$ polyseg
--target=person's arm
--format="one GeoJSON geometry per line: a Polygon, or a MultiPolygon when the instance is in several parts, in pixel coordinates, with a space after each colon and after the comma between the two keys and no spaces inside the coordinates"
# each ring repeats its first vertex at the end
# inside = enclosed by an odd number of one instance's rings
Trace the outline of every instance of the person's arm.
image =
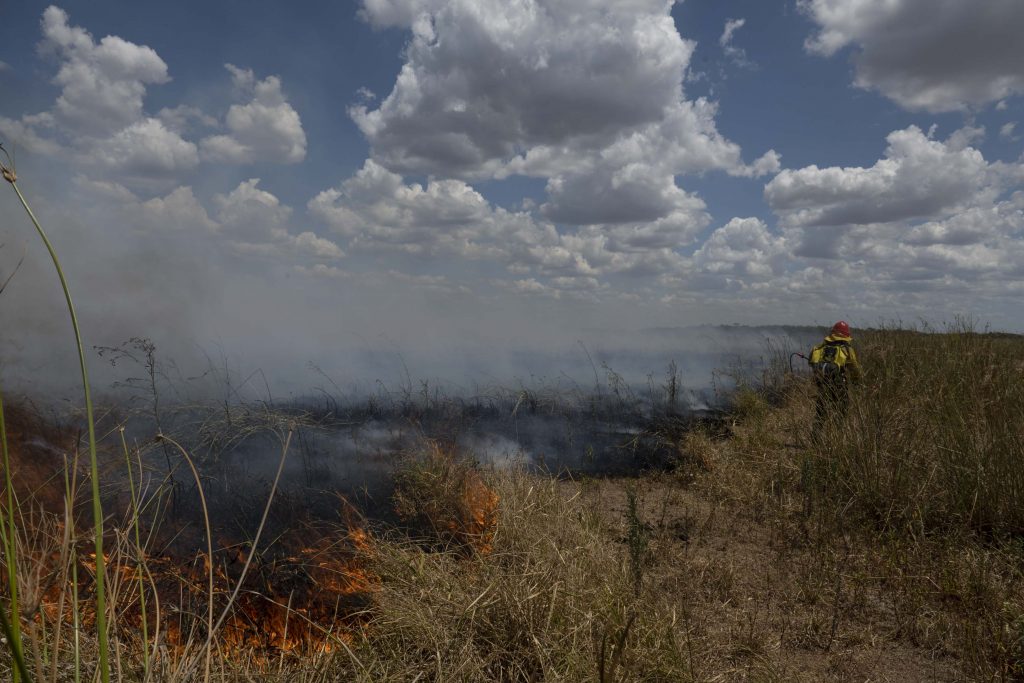
{"type": "Polygon", "coordinates": [[[812,366],[818,359],[815,354],[819,352],[823,345],[819,344],[812,348],[806,359],[809,366],[812,366]]]}
{"type": "Polygon", "coordinates": [[[847,364],[849,371],[850,380],[855,383],[860,382],[863,377],[863,370],[859,363],[855,350],[852,345],[848,347],[849,357],[847,364]]]}

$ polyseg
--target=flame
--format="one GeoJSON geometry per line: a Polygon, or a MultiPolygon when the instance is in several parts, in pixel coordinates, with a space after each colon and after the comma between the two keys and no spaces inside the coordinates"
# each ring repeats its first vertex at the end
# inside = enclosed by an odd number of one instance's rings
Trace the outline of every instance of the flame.
{"type": "Polygon", "coordinates": [[[419,458],[411,461],[406,472],[399,477],[394,498],[395,512],[401,520],[410,524],[414,532],[436,540],[442,547],[456,547],[464,552],[486,554],[491,552],[498,518],[499,496],[484,480],[479,471],[465,460],[458,457],[452,445],[432,441],[419,458]]]}
{"type": "MultiPolygon", "coordinates": [[[[331,652],[364,627],[369,601],[380,580],[365,567],[374,547],[369,533],[360,526],[350,526],[339,533],[326,528],[314,532],[312,542],[287,555],[270,559],[254,557],[231,611],[217,634],[217,646],[225,656],[243,658],[248,662],[276,664],[278,653],[310,654],[331,652]]],[[[162,644],[175,651],[204,640],[209,596],[209,570],[214,574],[214,616],[222,611],[241,574],[248,553],[236,544],[216,550],[212,559],[202,551],[186,562],[167,556],[148,556],[143,558],[161,604],[161,624],[155,624],[155,609],[146,610],[150,638],[159,631],[162,644]]],[[[142,615],[137,598],[139,569],[135,559],[115,551],[104,553],[109,585],[120,591],[115,622],[125,636],[141,634],[142,615]]],[[[68,586],[52,580],[42,591],[33,619],[73,624],[74,614],[68,586]]],[[[79,620],[84,628],[95,627],[95,610],[92,589],[96,568],[95,553],[86,553],[79,557],[79,620]]],[[[55,577],[60,557],[54,556],[49,564],[55,577]]],[[[147,584],[147,603],[153,605],[152,588],[147,584]]]]}
{"type": "Polygon", "coordinates": [[[497,493],[483,482],[479,475],[467,479],[464,489],[464,501],[468,516],[465,526],[467,539],[477,552],[487,554],[492,551],[494,534],[497,526],[498,515],[499,497],[497,493]]]}
{"type": "MultiPolygon", "coordinates": [[[[222,614],[236,586],[242,583],[226,619],[215,635],[217,652],[250,663],[276,665],[281,654],[307,655],[332,652],[365,631],[380,580],[370,568],[377,544],[354,506],[342,499],[341,526],[306,527],[262,545],[254,555],[250,546],[229,537],[217,537],[213,553],[137,554],[124,530],[112,530],[104,555],[108,586],[112,593],[110,622],[124,641],[141,638],[144,618],[148,638],[160,640],[154,651],[176,653],[205,642],[210,595],[208,574],[213,573],[213,618],[222,614]],[[143,614],[139,601],[140,577],[148,608],[143,614]],[[242,567],[250,566],[242,581],[242,567]]],[[[498,519],[499,497],[477,470],[455,459],[450,450],[436,449],[433,464],[445,484],[442,504],[427,507],[432,528],[448,531],[444,545],[453,540],[464,550],[479,554],[492,553],[498,519]]],[[[67,556],[49,549],[26,549],[20,560],[39,568],[34,581],[22,589],[22,619],[53,624],[61,621],[69,627],[76,618],[83,629],[95,628],[95,553],[78,554],[78,615],[71,597],[71,579],[67,556]]],[[[44,538],[65,538],[60,521],[48,521],[44,538]]]]}

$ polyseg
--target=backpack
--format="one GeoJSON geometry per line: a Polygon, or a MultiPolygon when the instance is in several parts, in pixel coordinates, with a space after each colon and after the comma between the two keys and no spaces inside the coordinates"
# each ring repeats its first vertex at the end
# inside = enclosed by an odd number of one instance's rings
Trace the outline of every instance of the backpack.
{"type": "Polygon", "coordinates": [[[816,347],[812,350],[809,362],[816,378],[825,381],[837,381],[843,376],[845,366],[850,358],[849,345],[845,342],[827,342],[816,347]]]}

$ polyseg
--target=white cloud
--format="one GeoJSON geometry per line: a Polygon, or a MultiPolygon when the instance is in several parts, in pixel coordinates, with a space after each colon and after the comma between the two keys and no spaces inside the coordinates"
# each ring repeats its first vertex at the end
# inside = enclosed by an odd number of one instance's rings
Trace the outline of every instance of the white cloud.
{"type": "Polygon", "coordinates": [[[107,168],[112,171],[131,176],[153,177],[168,176],[194,168],[199,161],[196,145],[185,140],[181,136],[165,127],[159,119],[147,118],[129,125],[105,140],[93,143],[93,148],[85,152],[85,160],[107,168]]]}
{"type": "Polygon", "coordinates": [[[231,105],[226,118],[227,134],[215,135],[204,138],[201,143],[204,159],[216,162],[241,164],[263,161],[282,163],[297,163],[305,158],[307,141],[299,115],[283,95],[279,78],[272,75],[259,82],[252,71],[227,64],[236,88],[249,99],[248,103],[231,105]]]}
{"type": "Polygon", "coordinates": [[[121,183],[139,189],[162,192],[204,160],[236,164],[264,161],[295,163],[305,159],[306,139],[298,114],[283,95],[280,80],[274,75],[258,81],[252,71],[227,65],[237,90],[247,101],[230,106],[224,121],[226,132],[205,137],[199,146],[183,137],[193,129],[215,127],[218,121],[194,105],[165,106],[154,118],[143,112],[147,86],[169,82],[168,66],[153,49],[110,35],[96,42],[86,29],[70,25],[67,13],[53,5],[43,13],[41,53],[54,57],[60,64],[54,81],[62,89],[50,110],[24,116],[19,121],[0,117],[0,129],[8,138],[37,151],[59,157],[78,166],[99,167],[121,183]]]}
{"type": "Polygon", "coordinates": [[[126,204],[138,201],[138,197],[133,193],[129,189],[117,182],[94,179],[86,175],[79,175],[74,177],[73,182],[80,188],[97,196],[123,204],[126,204]]]}
{"type": "Polygon", "coordinates": [[[583,276],[579,277],[562,277],[553,277],[544,283],[535,278],[529,278],[514,280],[496,280],[491,283],[497,287],[516,294],[548,298],[557,300],[564,299],[597,301],[596,295],[607,286],[600,283],[596,278],[583,276]]]}
{"type": "Polygon", "coordinates": [[[321,192],[308,203],[310,211],[327,222],[339,234],[360,244],[398,247],[410,251],[428,251],[447,248],[459,251],[473,248],[493,227],[493,216],[487,201],[467,184],[457,180],[432,181],[425,187],[418,184],[405,185],[399,175],[390,172],[371,160],[367,160],[362,169],[338,188],[321,192]]]}
{"type": "Polygon", "coordinates": [[[6,142],[12,142],[22,148],[41,154],[53,156],[60,155],[65,148],[48,134],[52,121],[47,113],[23,117],[20,121],[0,116],[0,133],[4,138],[6,142]]]}
{"type": "Polygon", "coordinates": [[[333,260],[343,258],[345,255],[344,251],[334,242],[321,237],[310,231],[304,231],[288,241],[299,251],[306,254],[317,258],[333,260]]]}
{"type": "Polygon", "coordinates": [[[180,128],[166,125],[161,119],[146,117],[143,108],[147,86],[170,81],[166,64],[152,48],[135,44],[116,36],[106,36],[97,43],[86,29],[70,25],[68,14],[52,5],[44,11],[41,23],[43,38],[40,44],[40,52],[54,58],[60,63],[54,83],[62,89],[50,110],[22,116],[20,120],[0,119],[0,129],[12,139],[38,152],[60,157],[73,164],[101,168],[118,182],[145,188],[165,188],[173,175],[193,169],[198,163],[197,147],[182,137],[180,128]]]}
{"type": "Polygon", "coordinates": [[[971,208],[939,220],[928,221],[915,226],[907,232],[906,243],[920,245],[943,244],[956,246],[974,244],[999,236],[1020,236],[1024,230],[1024,195],[1019,194],[1006,200],[971,208]]]}
{"type": "Polygon", "coordinates": [[[1014,141],[1018,137],[1015,134],[1016,122],[1009,122],[1000,127],[1000,136],[1014,141]]]}
{"type": "Polygon", "coordinates": [[[730,44],[734,33],[737,30],[745,25],[745,21],[744,17],[739,19],[728,19],[724,26],[723,32],[719,39],[720,46],[724,47],[730,44]]]}
{"type": "Polygon", "coordinates": [[[129,207],[129,211],[139,219],[141,227],[156,230],[198,231],[202,234],[215,230],[217,226],[195,196],[191,187],[183,186],[176,189],[164,197],[156,197],[129,207]]]}
{"type": "Polygon", "coordinates": [[[217,125],[217,120],[213,117],[208,115],[198,108],[190,105],[179,105],[172,108],[164,108],[159,111],[157,116],[168,129],[183,134],[193,127],[198,126],[209,128],[217,125]]]}
{"type": "MultiPolygon", "coordinates": [[[[438,258],[446,256],[495,262],[516,273],[533,273],[556,277],[584,276],[588,277],[653,271],[678,258],[669,247],[687,242],[707,220],[701,211],[698,222],[686,213],[646,224],[588,225],[575,232],[560,232],[553,224],[524,211],[512,211],[493,206],[471,186],[460,180],[433,180],[424,185],[416,183],[406,184],[399,175],[388,171],[371,159],[355,176],[313,198],[307,206],[311,214],[324,221],[354,249],[396,250],[438,258]]],[[[703,208],[700,200],[690,199],[703,208]]]]}
{"type": "MultiPolygon", "coordinates": [[[[474,175],[535,145],[559,145],[575,139],[589,149],[609,144],[622,129],[658,121],[664,108],[678,101],[681,79],[695,44],[681,39],[663,2],[647,3],[646,13],[624,3],[602,5],[576,0],[555,3],[452,0],[441,3],[404,3],[426,15],[403,10],[402,19],[414,34],[406,52],[407,61],[392,91],[375,111],[353,107],[353,117],[374,146],[375,156],[391,170],[474,175]]],[[[393,3],[368,3],[363,10],[372,20],[397,21],[393,3]]]]}
{"type": "Polygon", "coordinates": [[[279,263],[297,262],[304,266],[311,262],[336,261],[345,257],[345,252],[338,244],[309,230],[294,230],[293,211],[273,194],[260,188],[258,178],[247,179],[226,194],[216,194],[212,199],[213,211],[211,215],[189,186],[178,187],[165,195],[142,200],[124,186],[115,182],[95,179],[82,175],[74,177],[76,187],[88,195],[83,199],[86,206],[104,206],[117,212],[114,221],[135,233],[177,234],[199,249],[215,250],[223,249],[231,253],[279,263]]]}
{"type": "Polygon", "coordinates": [[[141,118],[146,84],[160,84],[169,81],[167,66],[153,49],[128,42],[116,36],[106,36],[97,45],[89,33],[82,28],[69,26],[66,11],[50,5],[43,14],[42,23],[43,39],[39,48],[45,53],[54,53],[62,62],[54,82],[63,88],[55,104],[54,113],[63,125],[78,133],[98,136],[111,134],[141,118]]]}
{"type": "Polygon", "coordinates": [[[280,258],[295,254],[315,259],[332,260],[343,258],[346,254],[337,244],[310,231],[305,231],[295,234],[289,230],[293,210],[283,203],[273,194],[258,187],[259,179],[253,178],[242,182],[228,194],[214,195],[213,202],[217,209],[218,233],[227,240],[235,250],[243,253],[274,258],[280,258]]]}
{"type": "Polygon", "coordinates": [[[725,24],[721,35],[719,39],[719,44],[722,48],[726,56],[738,66],[745,67],[752,67],[753,65],[747,57],[745,50],[733,44],[733,38],[736,31],[745,25],[745,18],[738,19],[728,19],[725,24]]]}
{"type": "Polygon", "coordinates": [[[642,164],[632,163],[615,169],[607,168],[596,169],[592,175],[557,176],[548,181],[547,188],[549,199],[541,208],[544,215],[555,222],[574,224],[605,224],[642,223],[648,225],[661,218],[675,214],[687,217],[694,227],[680,240],[676,240],[671,246],[687,243],[694,230],[699,230],[707,221],[704,202],[679,188],[672,177],[661,174],[642,164]]]}
{"type": "Polygon", "coordinates": [[[695,253],[692,261],[704,272],[747,279],[764,279],[776,274],[780,268],[779,260],[784,250],[784,240],[772,234],[764,222],[756,218],[733,218],[725,225],[715,230],[695,253]]]}
{"type": "Polygon", "coordinates": [[[400,26],[412,31],[404,65],[390,93],[373,110],[365,103],[351,107],[352,117],[371,143],[374,161],[398,174],[413,172],[464,179],[503,178],[514,173],[548,179],[552,196],[544,210],[552,219],[575,224],[594,223],[593,197],[616,210],[597,220],[603,223],[639,223],[674,217],[692,206],[687,193],[675,186],[675,175],[718,169],[742,176],[776,171],[779,163],[774,151],[752,166],[743,163],[739,146],[725,139],[715,128],[715,104],[706,100],[686,101],[682,82],[696,44],[680,37],[670,13],[672,3],[659,0],[601,3],[586,0],[528,0],[512,3],[490,0],[365,0],[361,14],[374,26],[400,26]]]}
{"type": "Polygon", "coordinates": [[[784,247],[775,260],[775,272],[784,272],[784,282],[775,277],[774,285],[805,293],[814,279],[800,275],[827,261],[828,277],[860,304],[898,310],[973,310],[1013,299],[1013,284],[1024,276],[1024,164],[989,163],[969,142],[980,138],[981,129],[966,127],[940,142],[913,127],[889,134],[885,157],[869,168],[820,168],[813,166],[781,173],[766,186],[765,195],[784,228],[780,244],[784,247]]]}
{"type": "Polygon", "coordinates": [[[809,52],[830,57],[848,45],[855,45],[856,86],[877,90],[907,109],[937,112],[979,107],[1024,92],[1024,43],[1019,37],[1024,21],[1024,4],[1016,0],[987,0],[982,4],[952,0],[798,0],[799,6],[819,27],[819,31],[805,42],[809,52]]]}
{"type": "Polygon", "coordinates": [[[282,204],[276,196],[258,187],[260,179],[252,178],[242,182],[228,194],[216,194],[213,201],[217,209],[217,218],[220,224],[237,235],[250,239],[258,237],[269,238],[275,236],[285,229],[292,212],[291,208],[282,204]]]}
{"type": "Polygon", "coordinates": [[[784,170],[765,186],[765,197],[772,208],[788,225],[811,226],[837,226],[855,224],[885,223],[914,218],[928,218],[978,200],[981,196],[990,198],[995,171],[975,148],[964,146],[964,133],[955,134],[946,142],[931,139],[915,126],[888,134],[885,157],[869,168],[853,167],[848,168],[811,166],[796,170],[784,170]]]}

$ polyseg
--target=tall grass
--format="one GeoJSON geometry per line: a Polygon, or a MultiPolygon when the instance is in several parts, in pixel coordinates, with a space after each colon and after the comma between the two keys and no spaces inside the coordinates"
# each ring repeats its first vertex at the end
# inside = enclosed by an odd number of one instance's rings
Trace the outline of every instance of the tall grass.
{"type": "Polygon", "coordinates": [[[693,679],[678,636],[673,634],[671,606],[657,592],[641,587],[631,567],[630,552],[617,540],[615,532],[629,534],[629,518],[611,533],[603,514],[557,481],[514,469],[489,473],[488,482],[501,498],[501,508],[490,552],[468,556],[453,549],[439,551],[398,537],[373,543],[370,567],[380,579],[372,616],[357,651],[365,669],[358,673],[345,667],[335,673],[341,679],[384,681],[431,680],[435,681],[646,680],[687,681],[693,679]]]}
{"type": "Polygon", "coordinates": [[[848,415],[835,423],[820,445],[820,458],[816,464],[825,492],[851,510],[869,517],[882,528],[907,530],[917,533],[955,529],[1005,536],[1024,536],[1024,337],[981,333],[962,320],[941,334],[912,330],[887,329],[865,333],[858,340],[858,348],[867,373],[862,385],[853,388],[848,415]]]}
{"type": "MultiPolygon", "coordinates": [[[[107,613],[105,579],[105,558],[103,552],[103,514],[101,501],[93,405],[80,327],[69,287],[55,249],[46,234],[17,185],[14,169],[0,163],[0,172],[14,190],[48,252],[58,275],[69,313],[78,355],[86,414],[90,460],[92,493],[92,506],[95,530],[94,541],[96,560],[96,617],[98,653],[98,669],[103,683],[109,683],[110,669],[108,659],[107,613]]],[[[8,556],[8,564],[14,562],[13,554],[8,556]]],[[[12,497],[8,478],[8,500],[12,497]]],[[[9,509],[8,514],[14,515],[14,509],[9,509]]]]}

